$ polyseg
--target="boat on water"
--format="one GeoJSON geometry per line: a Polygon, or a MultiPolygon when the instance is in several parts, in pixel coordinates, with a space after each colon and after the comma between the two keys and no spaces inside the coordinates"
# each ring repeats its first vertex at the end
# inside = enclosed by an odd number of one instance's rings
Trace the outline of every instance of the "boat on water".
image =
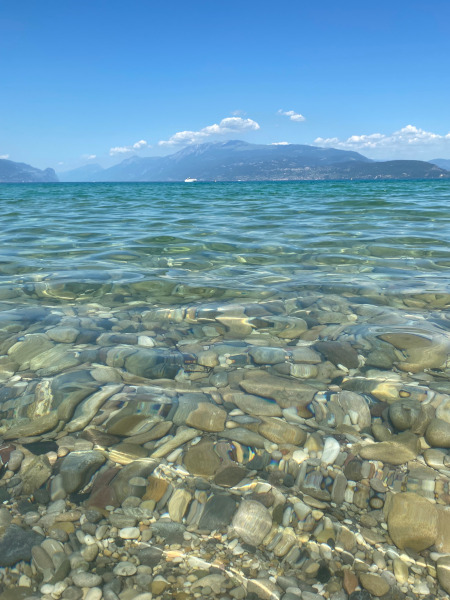
{"type": "Polygon", "coordinates": [[[195,178],[191,178],[189,177],[185,179],[185,182],[188,183],[196,182],[198,180],[195,178]]]}

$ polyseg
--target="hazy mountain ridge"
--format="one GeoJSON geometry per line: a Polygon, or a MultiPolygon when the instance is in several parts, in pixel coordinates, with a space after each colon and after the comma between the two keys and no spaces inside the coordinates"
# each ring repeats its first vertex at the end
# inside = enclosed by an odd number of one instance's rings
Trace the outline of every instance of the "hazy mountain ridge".
{"type": "Polygon", "coordinates": [[[443,169],[448,170],[450,171],[450,159],[446,159],[438,158],[437,159],[433,159],[427,162],[434,164],[443,169]]]}
{"type": "Polygon", "coordinates": [[[50,168],[43,170],[38,169],[25,163],[20,163],[5,159],[0,159],[0,183],[27,183],[40,182],[45,183],[54,182],[58,182],[59,180],[54,170],[50,168]]]}
{"type": "MultiPolygon", "coordinates": [[[[180,182],[191,176],[199,181],[231,181],[346,180],[450,178],[450,159],[436,159],[430,162],[409,160],[374,161],[356,152],[305,145],[261,145],[236,140],[224,142],[197,144],[185,148],[173,154],[162,157],[141,157],[134,155],[111,167],[106,169],[94,163],[58,175],[62,182],[180,182]]],[[[6,183],[25,182],[58,182],[58,177],[53,169],[40,170],[27,164],[0,159],[0,182],[6,183]]]]}
{"type": "Polygon", "coordinates": [[[201,181],[241,181],[361,179],[365,180],[380,179],[448,178],[450,173],[435,165],[424,161],[394,161],[376,162],[356,152],[312,146],[292,144],[286,145],[259,145],[235,140],[225,142],[198,144],[187,147],[171,155],[163,157],[150,157],[144,158],[133,156],[107,169],[90,171],[84,168],[60,174],[61,181],[112,181],[137,182],[152,181],[171,182],[182,181],[189,176],[201,181]]]}

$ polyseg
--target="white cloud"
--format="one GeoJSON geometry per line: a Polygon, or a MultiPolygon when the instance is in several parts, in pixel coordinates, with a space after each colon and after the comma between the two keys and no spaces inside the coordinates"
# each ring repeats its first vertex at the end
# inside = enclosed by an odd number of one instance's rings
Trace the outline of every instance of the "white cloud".
{"type": "Polygon", "coordinates": [[[117,154],[122,154],[131,152],[139,150],[150,147],[148,143],[144,140],[141,140],[131,145],[125,146],[120,147],[120,146],[110,148],[109,155],[113,156],[117,154]]]}
{"type": "Polygon", "coordinates": [[[8,154],[3,154],[5,155],[0,155],[0,159],[9,159],[10,155],[8,154]]]}
{"type": "Polygon", "coordinates": [[[148,145],[146,141],[145,140],[141,140],[133,144],[132,148],[136,150],[140,150],[140,149],[148,147],[148,145]]]}
{"type": "Polygon", "coordinates": [[[285,111],[281,110],[278,110],[278,114],[283,115],[289,117],[291,121],[300,122],[305,121],[305,117],[299,113],[294,112],[293,110],[285,111]]]}
{"type": "Polygon", "coordinates": [[[285,141],[281,141],[283,142],[274,142],[270,144],[273,145],[279,145],[283,146],[290,145],[290,143],[285,141]]]}
{"type": "Polygon", "coordinates": [[[222,135],[249,130],[256,130],[260,129],[259,124],[251,119],[244,119],[240,117],[229,117],[221,120],[219,124],[215,124],[205,127],[198,131],[184,131],[178,132],[173,135],[167,140],[161,140],[158,145],[186,145],[203,142],[207,138],[214,135],[222,135]]]}
{"type": "Polygon", "coordinates": [[[85,154],[80,157],[84,160],[92,160],[96,158],[96,155],[94,154],[85,154]]]}
{"type": "Polygon", "coordinates": [[[338,137],[326,138],[319,137],[314,140],[314,144],[321,146],[326,146],[348,150],[363,151],[369,151],[373,154],[387,153],[413,155],[422,154],[435,152],[441,150],[450,152],[450,132],[444,135],[423,130],[413,125],[408,125],[390,134],[375,133],[369,134],[353,135],[342,141],[338,137]]]}

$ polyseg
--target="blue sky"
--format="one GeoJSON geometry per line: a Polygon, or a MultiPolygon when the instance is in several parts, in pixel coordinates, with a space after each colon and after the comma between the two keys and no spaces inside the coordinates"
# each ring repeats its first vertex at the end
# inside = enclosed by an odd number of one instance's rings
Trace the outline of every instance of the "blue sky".
{"type": "Polygon", "coordinates": [[[249,0],[182,0],[57,0],[0,0],[0,156],[42,167],[50,166],[60,171],[91,162],[107,166],[137,153],[142,156],[172,153],[190,143],[234,139],[258,143],[303,143],[357,150],[372,158],[450,158],[450,77],[448,71],[450,51],[450,1],[397,0],[370,2],[325,0],[321,2],[249,0]]]}

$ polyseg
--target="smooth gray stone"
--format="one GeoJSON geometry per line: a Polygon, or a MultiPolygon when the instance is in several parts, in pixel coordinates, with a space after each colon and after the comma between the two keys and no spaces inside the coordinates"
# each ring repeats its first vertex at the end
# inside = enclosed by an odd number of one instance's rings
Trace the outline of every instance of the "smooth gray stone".
{"type": "Polygon", "coordinates": [[[176,544],[183,543],[184,538],[185,526],[179,523],[174,523],[170,521],[158,521],[152,524],[151,528],[156,534],[164,539],[166,544],[176,544]]]}
{"type": "Polygon", "coordinates": [[[236,509],[236,501],[229,495],[224,494],[222,495],[217,494],[211,497],[206,503],[198,525],[199,529],[212,531],[218,529],[228,526],[236,509]]]}
{"type": "Polygon", "coordinates": [[[425,435],[426,440],[430,446],[440,448],[450,448],[450,424],[441,419],[435,418],[432,419],[427,428],[425,435]]]}
{"type": "Polygon", "coordinates": [[[22,560],[29,561],[31,558],[31,547],[38,545],[44,540],[43,536],[32,530],[25,530],[15,524],[9,526],[5,533],[0,539],[0,567],[12,566],[22,560]]]}
{"type": "Polygon", "coordinates": [[[140,564],[152,567],[152,568],[159,564],[163,556],[162,549],[154,546],[149,547],[133,548],[130,549],[130,554],[134,554],[138,557],[140,564]]]}
{"type": "Polygon", "coordinates": [[[49,582],[54,574],[55,568],[54,564],[51,558],[47,552],[40,546],[36,545],[31,550],[33,561],[36,568],[42,575],[44,582],[49,582]]]}
{"type": "Polygon", "coordinates": [[[220,437],[232,440],[252,447],[259,448],[264,448],[265,443],[267,440],[259,434],[246,429],[244,428],[238,427],[231,429],[227,429],[220,433],[220,437]]]}
{"type": "Polygon", "coordinates": [[[72,493],[81,489],[88,483],[92,475],[103,465],[106,460],[105,456],[99,451],[93,450],[91,451],[84,451],[72,452],[66,456],[63,460],[60,471],[62,478],[64,490],[68,493],[72,493]]]}
{"type": "Polygon", "coordinates": [[[77,571],[79,572],[72,573],[71,576],[73,583],[77,586],[81,588],[85,587],[90,588],[99,586],[102,582],[102,577],[94,573],[90,573],[82,571],[77,571]]]}
{"type": "Polygon", "coordinates": [[[318,351],[328,360],[337,366],[341,364],[349,369],[357,368],[359,364],[358,354],[348,342],[330,341],[319,341],[312,347],[318,351]]]}
{"type": "Polygon", "coordinates": [[[249,350],[249,354],[253,359],[256,364],[275,364],[283,362],[286,360],[286,353],[282,348],[261,347],[255,346],[249,350]]]}
{"type": "Polygon", "coordinates": [[[161,350],[147,349],[140,349],[125,359],[125,366],[126,370],[133,374],[151,379],[164,378],[173,379],[183,365],[183,357],[181,354],[166,352],[161,350]]]}

